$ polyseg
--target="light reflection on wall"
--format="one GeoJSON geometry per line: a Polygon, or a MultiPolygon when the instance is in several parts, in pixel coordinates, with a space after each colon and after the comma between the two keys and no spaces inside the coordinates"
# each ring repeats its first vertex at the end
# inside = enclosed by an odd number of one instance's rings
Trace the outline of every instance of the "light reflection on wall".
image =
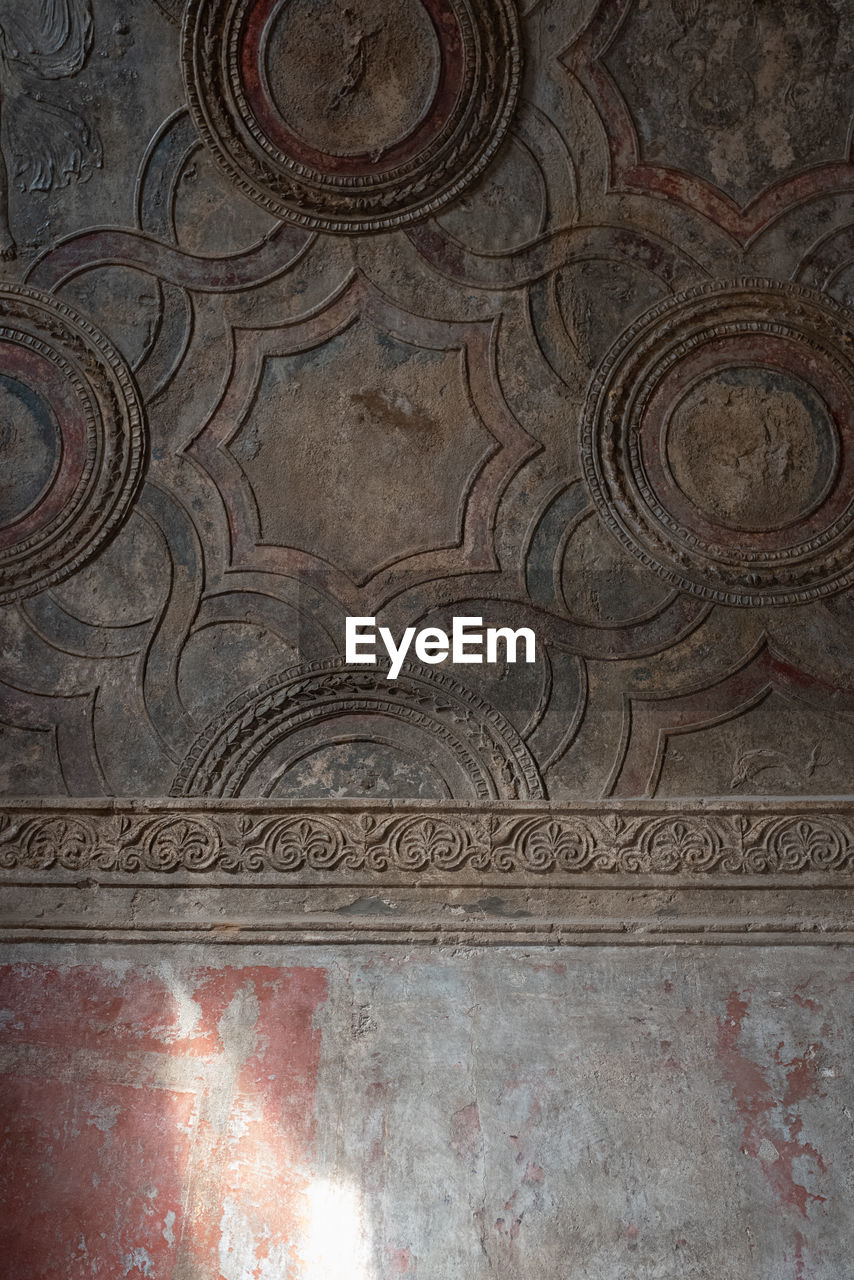
{"type": "Polygon", "coordinates": [[[306,1192],[305,1233],[301,1250],[300,1280],[375,1280],[370,1264],[370,1239],[359,1196],[355,1189],[326,1179],[318,1178],[313,1180],[306,1192]]]}

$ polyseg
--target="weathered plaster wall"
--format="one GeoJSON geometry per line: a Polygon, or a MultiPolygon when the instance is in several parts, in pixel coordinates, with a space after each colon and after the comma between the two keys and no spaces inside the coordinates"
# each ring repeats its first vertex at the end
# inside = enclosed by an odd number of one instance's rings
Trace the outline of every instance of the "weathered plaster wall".
{"type": "Polygon", "coordinates": [[[0,0],[0,1196],[0,1279],[48,1280],[852,1280],[852,986],[854,922],[854,224],[854,4],[836,0],[0,0]],[[391,629],[448,623],[455,613],[536,631],[536,663],[412,665],[397,683],[343,661],[345,617],[371,614],[391,629]]]}
{"type": "Polygon", "coordinates": [[[0,1059],[8,1158],[3,1175],[2,1275],[21,1280],[114,1277],[165,1280],[489,1280],[675,1280],[840,1280],[849,1275],[852,1182],[854,970],[845,951],[814,948],[427,951],[377,948],[172,949],[167,952],[76,948],[4,950],[0,992],[4,1045],[0,1059]]]}

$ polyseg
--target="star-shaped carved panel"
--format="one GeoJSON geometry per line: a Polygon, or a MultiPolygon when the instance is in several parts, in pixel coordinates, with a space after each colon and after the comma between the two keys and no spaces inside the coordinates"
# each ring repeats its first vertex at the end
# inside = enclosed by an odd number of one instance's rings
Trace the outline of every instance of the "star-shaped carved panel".
{"type": "Polygon", "coordinates": [[[450,324],[401,312],[364,280],[357,279],[332,306],[303,320],[265,331],[236,331],[232,371],[225,396],[188,451],[214,478],[230,516],[233,564],[310,574],[320,581],[337,584],[346,595],[383,575],[376,587],[436,575],[454,566],[476,569],[493,564],[490,525],[500,494],[511,476],[537,448],[506,406],[494,366],[494,325],[489,322],[450,324]]]}

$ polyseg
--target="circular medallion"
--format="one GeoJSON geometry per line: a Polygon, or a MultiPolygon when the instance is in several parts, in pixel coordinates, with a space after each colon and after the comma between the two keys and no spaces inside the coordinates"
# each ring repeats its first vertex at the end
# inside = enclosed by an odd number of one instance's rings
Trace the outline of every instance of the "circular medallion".
{"type": "Polygon", "coordinates": [[[505,136],[518,96],[521,66],[519,22],[514,0],[362,0],[358,6],[346,0],[190,0],[184,21],[183,64],[189,102],[201,134],[233,182],[274,215],[309,228],[335,232],[373,232],[391,229],[434,213],[481,174],[505,136]]]}
{"type": "Polygon", "coordinates": [[[709,520],[735,530],[759,533],[799,524],[822,501],[834,478],[838,460],[838,437],[830,414],[816,391],[805,382],[782,371],[737,367],[710,375],[692,386],[670,416],[665,445],[665,460],[674,484],[709,520]]]}
{"type": "Polygon", "coordinates": [[[680,588],[706,598],[737,605],[797,603],[840,590],[854,581],[854,350],[848,313],[823,294],[794,285],[759,280],[696,288],[658,305],[639,319],[612,347],[593,381],[582,424],[582,452],[587,482],[602,519],[634,556],[680,588]]]}
{"type": "Polygon", "coordinates": [[[348,744],[355,760],[378,745],[386,750],[385,763],[397,768],[421,762],[440,783],[444,798],[480,800],[540,798],[545,794],[537,766],[521,738],[502,714],[449,677],[405,666],[398,679],[388,680],[382,663],[369,669],[332,660],[286,670],[239,697],[201,734],[182,765],[172,789],[172,795],[193,795],[277,797],[290,776],[305,779],[305,762],[320,772],[335,795],[346,794],[346,776],[330,769],[329,749],[348,744]]]}
{"type": "Polygon", "coordinates": [[[121,357],[92,325],[52,297],[27,288],[4,286],[0,295],[0,604],[31,596],[69,576],[96,552],[125,516],[137,491],[146,454],[142,411],[132,376],[121,357]]]}

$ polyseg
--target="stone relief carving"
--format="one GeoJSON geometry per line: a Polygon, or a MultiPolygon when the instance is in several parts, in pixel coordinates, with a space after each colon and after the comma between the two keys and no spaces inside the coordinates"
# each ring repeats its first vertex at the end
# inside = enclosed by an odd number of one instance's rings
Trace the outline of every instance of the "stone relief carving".
{"type": "Polygon", "coordinates": [[[680,588],[732,604],[787,604],[836,592],[849,583],[854,564],[848,529],[854,512],[847,435],[854,368],[849,361],[846,309],[800,287],[771,281],[746,281],[726,286],[700,286],[650,310],[625,333],[600,366],[591,389],[582,440],[586,477],[601,515],[629,550],[680,588]]]}
{"type": "Polygon", "coordinates": [[[14,869],[116,872],[131,875],[146,872],[226,872],[231,875],[315,871],[365,871],[391,875],[428,872],[520,874],[549,877],[580,874],[679,877],[683,878],[854,872],[852,813],[796,812],[769,803],[759,812],[634,812],[630,810],[544,813],[502,805],[459,812],[448,809],[399,813],[369,804],[362,812],[298,811],[240,807],[224,810],[100,814],[78,811],[51,813],[12,809],[0,823],[0,868],[14,869]]]}
{"type": "Polygon", "coordinates": [[[0,145],[0,259],[8,261],[16,256],[16,245],[9,223],[8,201],[10,180],[26,191],[47,191],[75,180],[86,180],[102,160],[98,133],[76,112],[44,91],[45,84],[77,75],[86,62],[93,43],[93,24],[90,0],[38,0],[26,6],[7,0],[0,8],[0,118],[3,124],[0,145]]]}
{"type": "Polygon", "coordinates": [[[269,680],[228,707],[222,717],[207,728],[182,765],[172,789],[174,795],[278,795],[279,786],[300,759],[321,752],[326,742],[402,740],[401,750],[418,758],[421,768],[447,798],[525,799],[543,796],[542,785],[535,762],[512,726],[497,712],[450,678],[406,665],[393,683],[385,680],[386,663],[368,671],[333,661],[290,670],[269,680]]]}
{"type": "Polygon", "coordinates": [[[850,805],[752,804],[581,806],[567,808],[495,803],[471,806],[327,802],[315,805],[182,801],[101,805],[9,803],[0,825],[0,936],[7,940],[263,943],[449,943],[457,945],[672,944],[850,943],[853,937],[849,905],[852,883],[852,822],[850,805]]]}
{"type": "Polygon", "coordinates": [[[436,211],[464,190],[483,171],[505,136],[518,96],[522,55],[514,0],[405,0],[393,7],[381,0],[369,0],[357,7],[337,0],[320,8],[303,0],[234,4],[220,0],[193,0],[185,16],[183,58],[188,97],[199,130],[227,173],[241,189],[276,215],[308,227],[348,233],[386,230],[436,211]]]}
{"type": "MultiPolygon", "coordinates": [[[[68,192],[68,232],[42,241],[29,205],[17,209],[24,239],[44,246],[1,296],[0,432],[10,460],[0,481],[4,517],[0,633],[0,786],[7,797],[183,796],[189,826],[169,825],[157,848],[191,846],[203,862],[225,837],[191,826],[198,798],[429,800],[437,849],[479,848],[442,826],[443,804],[737,796],[747,822],[757,794],[840,796],[851,790],[854,697],[851,386],[854,237],[850,225],[850,14],[829,0],[794,21],[792,6],[599,3],[585,27],[572,6],[440,0],[353,4],[158,3],[116,60],[109,5],[50,1],[28,15],[29,44],[6,22],[6,74],[85,76],[95,88],[88,141],[73,127],[43,176],[54,183],[97,164],[96,132],[126,139],[87,188],[68,192]],[[366,614],[392,629],[446,625],[455,613],[536,632],[537,662],[501,668],[412,669],[398,687],[342,667],[345,616],[366,614]],[[139,135],[142,98],[154,127],[139,135]]],[[[735,867],[728,837],[698,817],[666,845],[686,868],[702,856],[735,867]]],[[[595,863],[603,838],[547,816],[530,839],[568,867],[576,835],[595,863]]],[[[832,876],[846,864],[849,829],[828,817],[837,852],[810,872],[832,876]]],[[[775,874],[786,862],[777,844],[750,872],[775,874]]],[[[344,838],[294,821],[315,849],[344,838]]],[[[8,156],[19,137],[3,99],[8,156]]]]}
{"type": "Polygon", "coordinates": [[[0,500],[0,600],[4,603],[33,594],[71,575],[108,540],[125,517],[137,493],[145,460],[146,440],[143,410],[129,370],[109,341],[87,321],[50,296],[31,289],[8,287],[0,290],[0,339],[2,354],[0,439],[4,450],[4,470],[0,500]]]}
{"type": "Polygon", "coordinates": [[[602,0],[586,28],[563,53],[563,61],[592,96],[608,136],[615,186],[683,203],[745,242],[788,208],[819,192],[851,189],[851,52],[854,30],[848,7],[826,0],[806,7],[795,0],[760,8],[747,8],[731,0],[702,4],[687,0],[644,6],[632,0],[602,0]]]}

